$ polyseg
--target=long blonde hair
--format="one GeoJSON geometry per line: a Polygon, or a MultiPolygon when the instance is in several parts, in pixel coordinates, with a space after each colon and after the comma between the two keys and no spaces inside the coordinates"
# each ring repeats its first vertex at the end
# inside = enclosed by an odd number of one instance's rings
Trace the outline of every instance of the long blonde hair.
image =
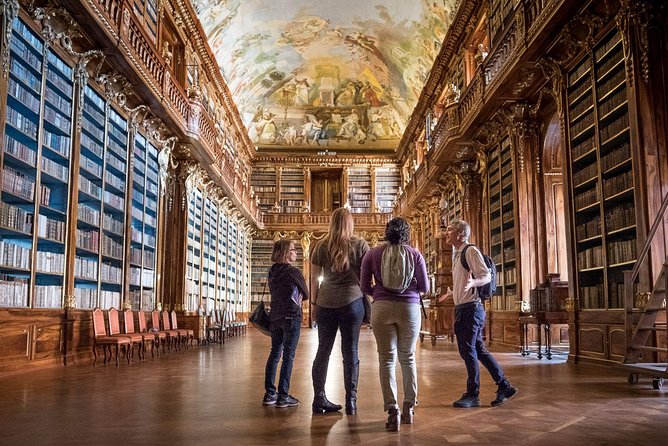
{"type": "Polygon", "coordinates": [[[344,208],[338,208],[332,214],[328,234],[323,242],[327,248],[331,258],[332,270],[338,272],[343,272],[349,269],[349,261],[350,241],[353,237],[354,225],[354,220],[352,215],[348,209],[344,208]]]}

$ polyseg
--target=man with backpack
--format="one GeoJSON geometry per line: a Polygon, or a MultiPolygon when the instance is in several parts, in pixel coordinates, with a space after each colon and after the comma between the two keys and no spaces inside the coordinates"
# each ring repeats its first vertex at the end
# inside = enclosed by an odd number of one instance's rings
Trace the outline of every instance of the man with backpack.
{"type": "Polygon", "coordinates": [[[489,266],[478,248],[468,242],[471,230],[470,225],[462,220],[456,220],[449,224],[446,231],[446,242],[453,246],[453,260],[452,264],[453,290],[448,289],[446,295],[440,300],[454,299],[455,309],[455,332],[459,352],[466,365],[468,375],[466,393],[458,400],[453,403],[454,407],[461,408],[480,407],[479,397],[480,377],[478,361],[486,368],[498,386],[495,400],[491,401],[491,406],[499,406],[517,394],[518,390],[510,384],[501,367],[484,345],[482,335],[485,323],[485,310],[481,298],[490,298],[496,286],[490,286],[491,278],[496,276],[495,266],[493,262],[489,266]]]}

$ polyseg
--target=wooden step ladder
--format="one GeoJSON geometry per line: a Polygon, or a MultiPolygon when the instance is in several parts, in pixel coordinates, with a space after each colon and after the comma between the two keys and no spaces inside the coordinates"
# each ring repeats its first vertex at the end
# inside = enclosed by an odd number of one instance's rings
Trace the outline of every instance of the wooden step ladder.
{"type": "Polygon", "coordinates": [[[627,272],[628,277],[625,277],[625,310],[626,348],[624,366],[631,372],[627,381],[633,384],[638,382],[639,374],[645,374],[653,377],[653,387],[658,390],[662,387],[663,379],[668,377],[668,343],[666,337],[667,330],[668,310],[666,306],[666,291],[668,283],[668,258],[651,293],[634,294],[631,276],[632,272],[627,272]],[[634,327],[633,320],[637,318],[637,323],[634,327]]]}
{"type": "Polygon", "coordinates": [[[663,198],[661,207],[652,225],[632,271],[624,271],[625,336],[626,342],[625,357],[622,366],[630,371],[628,379],[629,383],[636,384],[640,373],[653,377],[653,388],[661,389],[664,379],[668,377],[668,333],[665,326],[668,321],[668,311],[666,303],[666,290],[668,290],[668,256],[652,290],[648,293],[635,293],[634,284],[639,276],[640,268],[648,261],[651,244],[661,226],[666,230],[664,220],[668,206],[668,194],[663,198]],[[637,318],[637,324],[633,324],[637,318]]]}

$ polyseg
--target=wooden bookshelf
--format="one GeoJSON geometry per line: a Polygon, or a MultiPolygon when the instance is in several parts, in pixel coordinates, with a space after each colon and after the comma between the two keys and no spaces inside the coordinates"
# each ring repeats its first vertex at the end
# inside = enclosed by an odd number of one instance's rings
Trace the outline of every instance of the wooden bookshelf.
{"type": "Polygon", "coordinates": [[[637,256],[636,247],[637,243],[633,165],[630,143],[630,126],[625,66],[622,40],[617,30],[612,30],[593,49],[592,53],[584,57],[569,71],[567,88],[568,110],[570,186],[573,199],[577,285],[580,309],[614,309],[623,307],[623,271],[632,268],[637,256]]]}
{"type": "Polygon", "coordinates": [[[375,211],[385,213],[392,212],[394,205],[397,196],[401,185],[401,177],[399,169],[393,166],[391,167],[379,167],[375,169],[375,201],[376,207],[375,211]]]}
{"type": "Polygon", "coordinates": [[[286,167],[282,169],[280,177],[280,204],[283,213],[300,213],[304,211],[305,196],[304,192],[305,188],[305,180],[304,171],[302,168],[286,167]]]}
{"type": "Polygon", "coordinates": [[[514,175],[514,164],[511,145],[509,137],[505,137],[490,149],[488,156],[489,161],[488,180],[490,247],[490,256],[497,265],[497,290],[491,301],[491,309],[498,311],[516,311],[515,302],[518,298],[518,282],[516,262],[516,237],[514,175]]]}
{"type": "Polygon", "coordinates": [[[372,182],[370,169],[367,167],[352,166],[348,172],[348,202],[352,213],[367,213],[373,211],[372,182]]]}
{"type": "Polygon", "coordinates": [[[268,301],[270,300],[268,288],[265,287],[268,271],[272,264],[271,259],[271,255],[273,247],[273,240],[259,239],[254,239],[252,243],[252,251],[251,302],[268,301]]]}
{"type": "Polygon", "coordinates": [[[261,211],[266,212],[272,210],[278,201],[277,190],[277,177],[275,167],[271,166],[265,167],[257,167],[253,169],[251,176],[251,184],[258,199],[258,205],[261,211]]]}
{"type": "Polygon", "coordinates": [[[133,156],[132,189],[132,196],[130,216],[130,253],[129,266],[130,270],[129,299],[132,309],[150,311],[155,307],[157,227],[159,218],[158,209],[158,173],[159,169],[157,160],[158,150],[141,134],[137,134],[134,141],[133,156]]]}

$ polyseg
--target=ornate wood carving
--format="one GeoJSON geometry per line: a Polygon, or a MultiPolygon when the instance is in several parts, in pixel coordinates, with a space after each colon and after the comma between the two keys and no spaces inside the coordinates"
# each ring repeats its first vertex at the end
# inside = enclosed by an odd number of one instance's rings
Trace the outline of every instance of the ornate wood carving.
{"type": "Polygon", "coordinates": [[[3,39],[1,59],[2,57],[2,67],[3,77],[7,77],[9,71],[10,43],[13,30],[13,21],[18,16],[19,10],[19,5],[18,0],[0,0],[0,3],[2,15],[2,23],[1,21],[3,39]]]}

